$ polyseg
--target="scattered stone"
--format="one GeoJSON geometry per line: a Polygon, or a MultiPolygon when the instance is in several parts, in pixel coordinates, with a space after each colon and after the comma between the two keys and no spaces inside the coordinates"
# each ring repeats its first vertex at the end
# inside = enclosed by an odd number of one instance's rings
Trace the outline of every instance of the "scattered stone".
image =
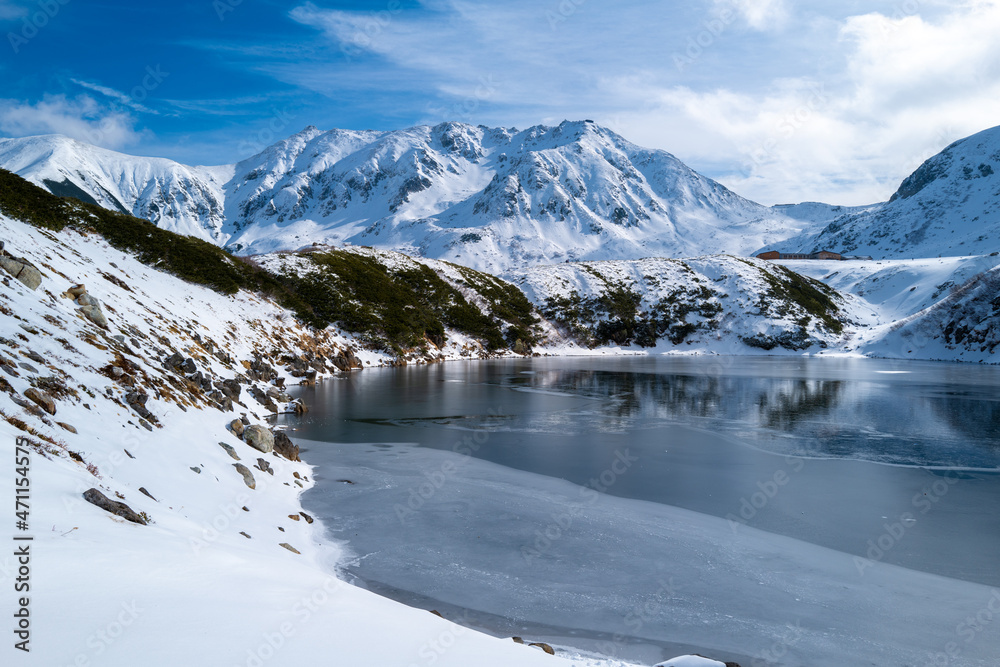
{"type": "MultiPolygon", "coordinates": [[[[79,306],[93,306],[100,307],[100,302],[96,298],[87,293],[83,293],[77,297],[76,302],[79,306]]],[[[124,343],[124,336],[121,336],[119,342],[124,343]]]]}
{"type": "Polygon", "coordinates": [[[44,365],[47,363],[46,359],[36,352],[30,350],[24,354],[27,358],[44,365]]]}
{"type": "Polygon", "coordinates": [[[433,614],[443,619],[446,618],[437,610],[429,610],[429,613],[433,614]]]}
{"type": "Polygon", "coordinates": [[[31,373],[37,374],[40,372],[33,366],[25,362],[19,362],[18,364],[22,369],[26,370],[31,373]]]}
{"type": "Polygon", "coordinates": [[[24,391],[25,396],[40,406],[44,410],[51,415],[56,415],[56,406],[53,398],[45,392],[32,387],[24,391]]]}
{"type": "Polygon", "coordinates": [[[525,644],[522,638],[517,636],[515,636],[511,639],[516,643],[521,644],[525,644]]]}
{"type": "Polygon", "coordinates": [[[229,425],[230,430],[238,437],[242,437],[244,432],[244,425],[240,419],[234,419],[229,425]]]}
{"type": "Polygon", "coordinates": [[[223,442],[218,443],[230,456],[230,457],[237,461],[241,460],[233,447],[223,442]]]}
{"type": "Polygon", "coordinates": [[[109,324],[99,306],[87,305],[78,309],[86,318],[99,327],[105,329],[109,329],[109,324]]]}
{"type": "Polygon", "coordinates": [[[273,451],[274,447],[274,436],[268,429],[260,425],[251,425],[244,428],[244,440],[247,444],[261,452],[266,453],[273,451]]]}
{"type": "Polygon", "coordinates": [[[232,401],[238,401],[241,395],[242,387],[238,381],[233,379],[222,380],[220,390],[229,397],[232,401]]]}
{"type": "Polygon", "coordinates": [[[139,492],[140,492],[152,499],[158,502],[156,498],[151,495],[144,487],[139,487],[139,492]]]}
{"type": "Polygon", "coordinates": [[[256,483],[251,471],[244,465],[240,463],[233,464],[237,471],[237,472],[241,474],[247,486],[252,489],[255,489],[256,483]]]}
{"type": "Polygon", "coordinates": [[[248,507],[244,506],[241,509],[246,512],[248,512],[250,511],[248,507]]]}
{"type": "Polygon", "coordinates": [[[67,296],[72,299],[75,300],[81,295],[86,293],[85,284],[78,284],[69,288],[66,293],[67,296]]]}
{"type": "Polygon", "coordinates": [[[295,484],[302,488],[304,488],[304,486],[301,481],[297,480],[294,480],[295,484]]]}
{"type": "Polygon", "coordinates": [[[184,373],[190,375],[197,373],[197,367],[193,359],[189,357],[187,358],[180,364],[179,369],[184,373]]]}
{"type": "Polygon", "coordinates": [[[313,517],[312,517],[303,511],[304,512],[300,512],[300,514],[305,520],[308,524],[312,524],[314,521],[313,517]]]}
{"type": "Polygon", "coordinates": [[[23,258],[16,258],[4,255],[0,257],[0,265],[4,270],[31,290],[35,290],[42,283],[42,277],[40,271],[23,258]]]}
{"type": "Polygon", "coordinates": [[[282,431],[278,431],[273,434],[273,451],[291,461],[300,461],[300,450],[299,446],[294,444],[288,436],[282,431]]]}
{"type": "Polygon", "coordinates": [[[176,370],[183,362],[185,358],[178,352],[176,352],[164,360],[163,364],[165,368],[172,370],[176,370]]]}
{"type": "Polygon", "coordinates": [[[77,434],[78,432],[76,428],[69,424],[62,422],[55,422],[62,428],[72,433],[77,434]]]}
{"type": "Polygon", "coordinates": [[[135,459],[135,457],[126,449],[127,450],[123,450],[130,459],[135,459]]]}
{"type": "Polygon", "coordinates": [[[89,502],[106,511],[134,523],[143,525],[147,525],[147,521],[141,516],[135,512],[127,505],[121,502],[111,500],[105,496],[95,488],[91,488],[83,493],[83,498],[89,502]]]}
{"type": "Polygon", "coordinates": [[[301,479],[301,477],[298,471],[293,471],[293,477],[297,479],[301,479]]]}
{"type": "Polygon", "coordinates": [[[280,546],[296,554],[297,554],[301,555],[299,551],[287,543],[280,543],[279,547],[280,546]]]}
{"type": "Polygon", "coordinates": [[[299,515],[288,515],[288,518],[294,521],[299,521],[300,519],[299,515]]]}
{"type": "Polygon", "coordinates": [[[148,422],[144,419],[140,418],[139,421],[140,425],[144,428],[149,431],[153,431],[153,426],[148,422]]]}
{"type": "Polygon", "coordinates": [[[247,538],[248,539],[252,539],[250,535],[243,531],[240,531],[239,535],[240,534],[247,538]]]}
{"type": "Polygon", "coordinates": [[[284,528],[279,526],[278,529],[281,532],[285,532],[285,530],[284,528]]]}
{"type": "Polygon", "coordinates": [[[194,466],[196,467],[191,467],[189,468],[197,474],[201,474],[202,471],[200,467],[194,466]]]}
{"type": "Polygon", "coordinates": [[[272,475],[275,473],[268,462],[262,458],[257,458],[257,467],[263,472],[268,473],[272,475]]]}

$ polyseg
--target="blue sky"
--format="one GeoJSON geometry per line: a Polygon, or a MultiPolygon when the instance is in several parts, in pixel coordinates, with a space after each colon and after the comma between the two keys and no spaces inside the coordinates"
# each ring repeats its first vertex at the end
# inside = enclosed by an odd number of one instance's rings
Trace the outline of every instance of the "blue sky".
{"type": "Polygon", "coordinates": [[[590,117],[638,144],[670,151],[696,169],[763,203],[815,200],[854,205],[885,199],[914,167],[952,141],[1000,122],[1000,0],[893,0],[889,1],[695,0],[688,1],[512,0],[503,3],[468,0],[383,0],[376,2],[209,0],[145,3],[79,0],[0,0],[0,136],[21,136],[55,132],[128,153],[168,157],[187,163],[214,164],[237,161],[304,127],[392,129],[447,120],[520,127],[590,117]]]}

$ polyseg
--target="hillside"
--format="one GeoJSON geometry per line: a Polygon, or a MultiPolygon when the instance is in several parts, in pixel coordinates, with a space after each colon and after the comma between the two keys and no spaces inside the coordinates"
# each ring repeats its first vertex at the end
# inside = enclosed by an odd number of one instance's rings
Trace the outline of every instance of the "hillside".
{"type": "Polygon", "coordinates": [[[573,263],[533,268],[511,276],[559,331],[586,346],[632,346],[663,351],[746,353],[814,352],[846,347],[859,329],[874,322],[877,314],[862,299],[839,293],[815,279],[803,277],[778,264],[755,259],[726,256],[709,256],[686,260],[654,259],[573,263]]]}
{"type": "Polygon", "coordinates": [[[827,249],[845,254],[872,256],[876,258],[911,258],[985,255],[1000,250],[1000,177],[996,173],[1000,168],[1000,126],[955,142],[923,163],[916,171],[905,179],[889,202],[848,212],[832,220],[820,231],[801,235],[785,242],[786,248],[807,251],[827,249]]]}
{"type": "Polygon", "coordinates": [[[814,230],[821,222],[794,218],[743,198],[694,171],[665,151],[642,148],[589,121],[565,122],[555,127],[537,126],[523,130],[448,123],[387,132],[306,129],[232,166],[189,167],[166,160],[127,156],[56,136],[0,140],[0,165],[55,193],[73,196],[152,221],[160,227],[201,238],[243,254],[299,249],[312,243],[368,245],[433,259],[442,259],[493,272],[567,260],[686,256],[718,252],[746,254],[762,245],[814,230]]]}
{"type": "MultiPolygon", "coordinates": [[[[0,236],[4,241],[0,287],[0,427],[10,480],[28,478],[20,536],[30,536],[29,665],[133,665],[140,654],[144,665],[255,664],[281,651],[281,664],[303,663],[332,650],[344,664],[406,664],[428,647],[428,638],[446,637],[450,648],[435,657],[438,665],[614,665],[614,661],[549,656],[536,648],[481,635],[421,610],[409,609],[339,580],[334,569],[343,552],[299,505],[299,494],[314,483],[313,472],[286,434],[269,428],[268,417],[279,411],[307,409],[289,398],[284,389],[298,382],[313,382],[346,369],[391,363],[395,357],[364,350],[357,339],[334,328],[312,329],[270,298],[241,287],[231,291],[188,281],[144,263],[142,249],[120,248],[83,222],[89,209],[81,207],[55,231],[58,200],[27,187],[21,210],[35,212],[35,226],[0,213],[0,236]]],[[[151,224],[112,214],[116,222],[150,234],[151,224]]],[[[0,560],[5,573],[15,566],[11,554],[0,560]]],[[[183,266],[167,256],[166,267],[183,266]]]]}

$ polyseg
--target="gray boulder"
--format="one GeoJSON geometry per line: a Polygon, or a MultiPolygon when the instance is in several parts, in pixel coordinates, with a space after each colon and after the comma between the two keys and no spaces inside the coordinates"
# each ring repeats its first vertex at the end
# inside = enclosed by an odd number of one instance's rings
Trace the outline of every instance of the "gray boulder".
{"type": "Polygon", "coordinates": [[[83,498],[92,504],[113,514],[132,522],[143,525],[147,525],[147,521],[142,516],[135,512],[126,504],[116,501],[111,500],[105,496],[96,488],[92,488],[83,493],[83,498]]]}
{"type": "MultiPolygon", "coordinates": [[[[23,392],[25,396],[51,415],[56,415],[56,407],[54,399],[47,393],[36,388],[32,387],[23,392]]],[[[272,440],[272,449],[273,447],[273,438],[272,440]]]]}
{"type": "Polygon", "coordinates": [[[294,444],[287,434],[281,430],[274,433],[274,445],[273,450],[280,455],[292,461],[300,461],[300,451],[299,446],[294,444]]]}
{"type": "Polygon", "coordinates": [[[0,266],[6,271],[30,289],[34,290],[41,284],[42,278],[41,274],[38,269],[33,266],[26,260],[5,256],[0,256],[0,266]]]}
{"type": "Polygon", "coordinates": [[[96,325],[104,329],[108,329],[109,325],[107,320],[102,311],[99,305],[87,305],[81,307],[79,310],[86,318],[96,325]]]}
{"type": "Polygon", "coordinates": [[[245,428],[243,436],[246,443],[255,449],[264,453],[270,453],[274,448],[274,436],[268,429],[263,426],[257,425],[250,425],[245,428]]]}
{"type": "Polygon", "coordinates": [[[242,476],[245,483],[249,488],[254,489],[256,485],[255,480],[250,470],[244,465],[240,463],[233,464],[236,469],[242,476]]]}

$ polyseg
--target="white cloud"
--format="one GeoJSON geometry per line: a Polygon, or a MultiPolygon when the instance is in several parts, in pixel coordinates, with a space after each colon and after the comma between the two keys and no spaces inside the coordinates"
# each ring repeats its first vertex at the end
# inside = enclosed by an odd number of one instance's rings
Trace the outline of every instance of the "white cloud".
{"type": "Polygon", "coordinates": [[[749,26],[757,30],[765,31],[777,29],[784,27],[789,19],[789,10],[785,0],[715,0],[717,11],[723,12],[729,10],[735,11],[749,26]]]}
{"type": "MultiPolygon", "coordinates": [[[[105,96],[139,112],[160,115],[158,112],[143,105],[131,96],[112,88],[98,84],[78,79],[69,79],[74,83],[82,87],[105,96]]],[[[139,90],[145,91],[147,89],[139,87],[139,90]]]]}
{"type": "Polygon", "coordinates": [[[1000,123],[1000,0],[899,0],[882,4],[885,14],[867,12],[871,4],[856,0],[790,3],[785,0],[707,0],[703,3],[651,3],[623,0],[611,6],[582,0],[482,3],[469,0],[425,0],[420,9],[369,13],[327,10],[309,4],[292,11],[293,19],[319,29],[348,61],[346,65],[272,68],[271,73],[284,80],[335,97],[367,87],[382,99],[434,100],[427,121],[454,120],[521,126],[570,118],[594,118],[639,144],[667,150],[745,195],[766,203],[819,199],[842,204],[863,204],[887,198],[917,164],[954,140],[1000,123]],[[693,62],[680,69],[673,58],[679,52],[693,62]],[[734,21],[719,22],[720,13],[728,8],[734,21]]]}
{"type": "Polygon", "coordinates": [[[134,118],[124,112],[102,108],[91,96],[83,95],[71,98],[61,95],[47,95],[42,101],[32,104],[16,100],[0,100],[0,131],[9,136],[24,136],[42,134],[62,134],[78,140],[108,148],[117,149],[137,143],[143,134],[136,131],[134,118]]]}

